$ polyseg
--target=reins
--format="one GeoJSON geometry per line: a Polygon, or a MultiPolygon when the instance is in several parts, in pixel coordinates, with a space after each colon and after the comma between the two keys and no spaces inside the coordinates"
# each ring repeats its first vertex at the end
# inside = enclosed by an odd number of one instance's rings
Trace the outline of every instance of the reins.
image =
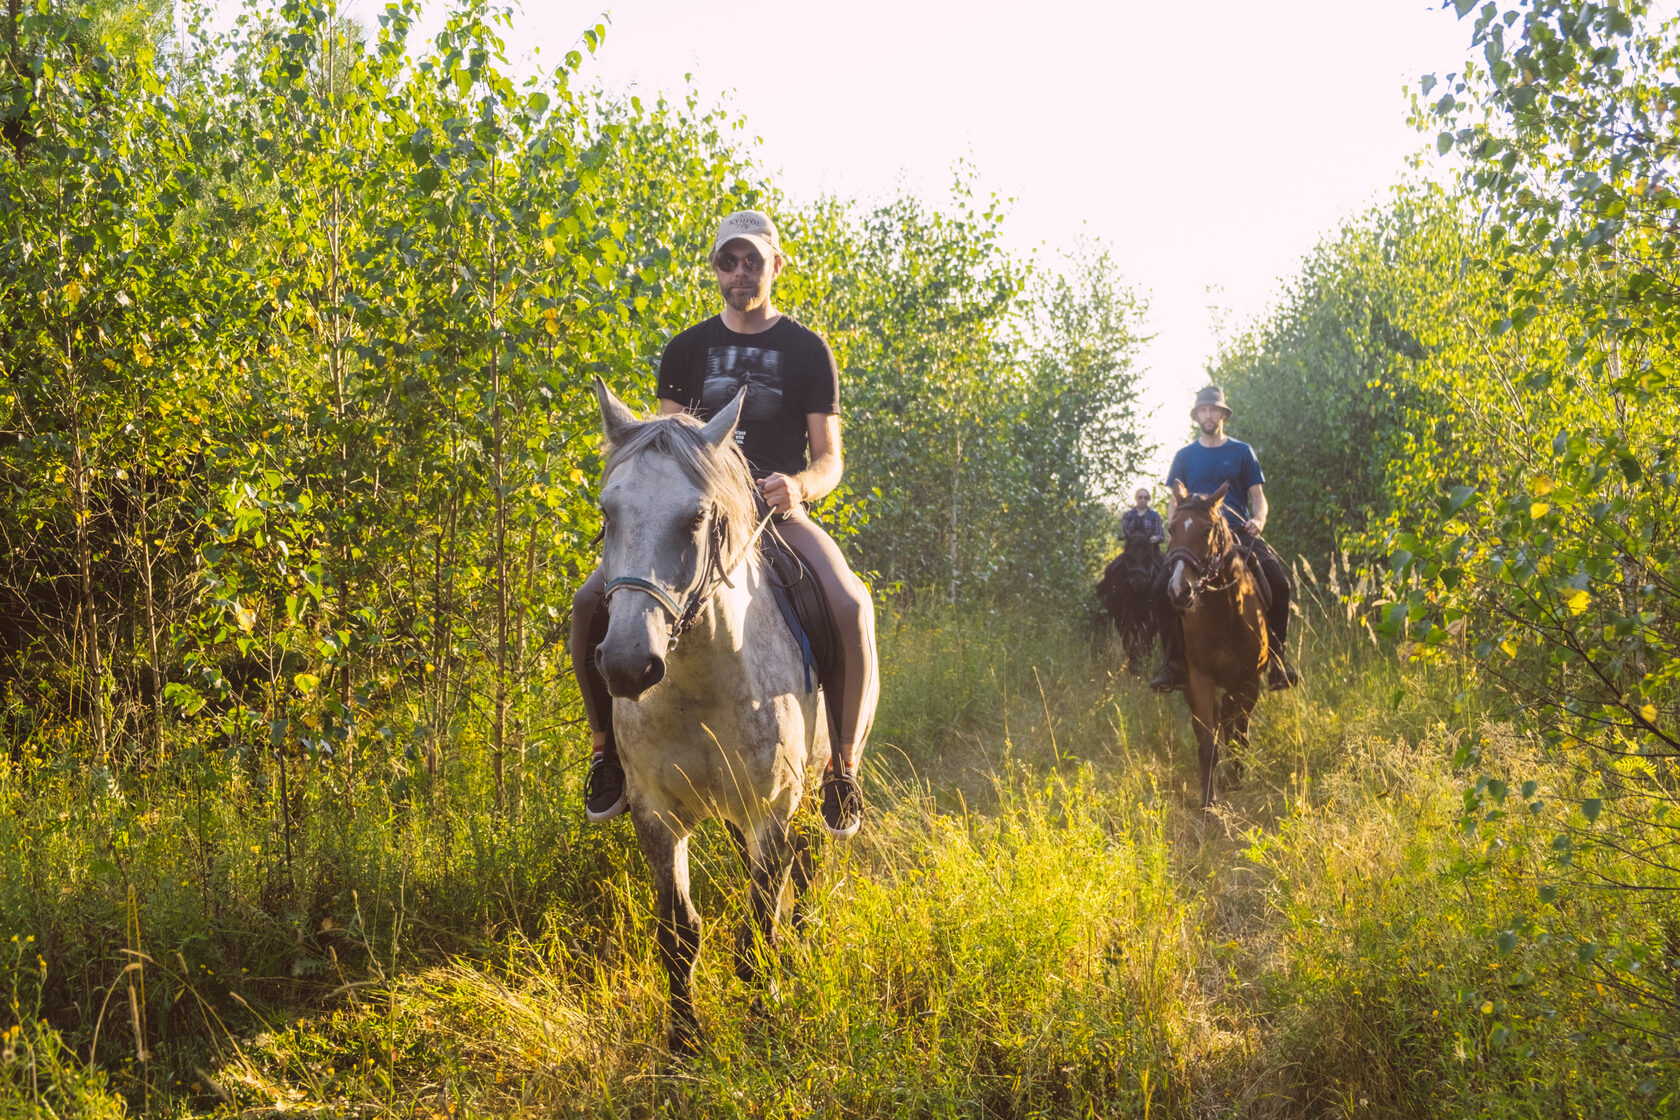
{"type": "Polygon", "coordinates": [[[1221,592],[1229,589],[1239,582],[1243,569],[1238,567],[1235,562],[1242,555],[1227,527],[1224,534],[1225,546],[1220,553],[1209,561],[1204,561],[1186,547],[1181,546],[1170,550],[1165,559],[1169,568],[1176,562],[1181,562],[1198,577],[1191,586],[1192,593],[1197,595],[1207,592],[1221,592]],[[1226,577],[1222,582],[1214,582],[1222,574],[1226,577]]]}
{"type": "Polygon", "coordinates": [[[603,603],[616,591],[627,588],[648,593],[671,617],[667,650],[674,649],[680,637],[694,626],[701,609],[721,585],[733,586],[728,574],[748,556],[774,515],[773,507],[761,518],[739,552],[727,565],[722,562],[720,533],[714,506],[705,567],[694,589],[689,592],[686,602],[679,604],[675,595],[669,590],[650,580],[632,576],[615,577],[607,581],[603,594],[603,603]]]}

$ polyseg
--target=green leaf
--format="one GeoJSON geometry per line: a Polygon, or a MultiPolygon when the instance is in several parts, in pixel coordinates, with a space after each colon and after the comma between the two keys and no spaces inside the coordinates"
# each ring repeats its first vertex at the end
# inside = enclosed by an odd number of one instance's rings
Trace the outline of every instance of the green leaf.
{"type": "Polygon", "coordinates": [[[1583,815],[1588,822],[1595,822],[1603,808],[1603,801],[1599,798],[1585,799],[1581,804],[1583,815]]]}

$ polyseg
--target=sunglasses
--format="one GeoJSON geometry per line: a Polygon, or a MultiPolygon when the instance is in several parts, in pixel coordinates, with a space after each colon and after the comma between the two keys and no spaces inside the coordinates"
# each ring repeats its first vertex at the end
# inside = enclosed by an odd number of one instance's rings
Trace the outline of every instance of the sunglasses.
{"type": "Polygon", "coordinates": [[[749,254],[738,258],[735,254],[725,252],[714,258],[713,266],[720,274],[731,274],[739,267],[743,267],[747,273],[756,273],[761,271],[766,263],[763,257],[755,253],[749,254]]]}

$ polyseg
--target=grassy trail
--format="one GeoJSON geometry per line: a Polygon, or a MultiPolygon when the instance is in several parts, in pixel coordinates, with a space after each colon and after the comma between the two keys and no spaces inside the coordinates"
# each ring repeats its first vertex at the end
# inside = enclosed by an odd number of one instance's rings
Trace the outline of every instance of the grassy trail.
{"type": "MultiPolygon", "coordinates": [[[[1107,638],[1014,629],[993,618],[897,618],[882,636],[888,683],[868,774],[872,814],[858,841],[824,850],[806,931],[783,944],[781,982],[761,1013],[732,972],[730,953],[744,882],[722,832],[708,829],[695,850],[695,898],[706,920],[697,998],[709,1045],[698,1060],[673,1064],[660,1049],[664,983],[648,932],[649,897],[626,822],[591,831],[572,820],[577,770],[567,762],[549,821],[523,851],[544,871],[524,886],[495,857],[477,865],[477,910],[450,901],[451,878],[427,873],[446,845],[395,814],[365,839],[403,857],[359,888],[309,938],[323,969],[230,1004],[153,948],[142,971],[155,987],[176,980],[177,1052],[168,1066],[119,1059],[86,1066],[85,1023],[39,1028],[23,1013],[11,1032],[0,1116],[156,1114],[186,1116],[888,1116],[941,1117],[1651,1115],[1641,1059],[1592,1026],[1581,975],[1542,957],[1501,956],[1492,936],[1519,894],[1535,890],[1527,864],[1476,879],[1454,870],[1482,849],[1458,828],[1464,779],[1449,766],[1456,742],[1482,734],[1489,757],[1519,748],[1511,731],[1449,714],[1450,681],[1405,673],[1354,624],[1318,611],[1301,640],[1306,687],[1261,699],[1245,778],[1211,819],[1195,810],[1194,746],[1181,696],[1157,697],[1123,672],[1107,638]],[[483,900],[502,894],[521,921],[483,900]]],[[[450,851],[489,844],[469,818],[448,826],[450,851]]],[[[107,1013],[102,1057],[139,1026],[107,1013]]],[[[1549,838],[1537,825],[1507,837],[1511,852],[1549,838]]],[[[1626,921],[1629,913],[1581,914],[1577,923],[1626,921]]]]}

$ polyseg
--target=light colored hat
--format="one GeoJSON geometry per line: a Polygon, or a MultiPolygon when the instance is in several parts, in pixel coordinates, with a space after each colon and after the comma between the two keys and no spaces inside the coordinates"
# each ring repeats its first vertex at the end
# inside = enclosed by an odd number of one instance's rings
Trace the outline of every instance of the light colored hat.
{"type": "Polygon", "coordinates": [[[1191,410],[1191,416],[1194,417],[1197,410],[1204,406],[1211,405],[1224,411],[1227,418],[1233,415],[1232,409],[1228,405],[1222,388],[1214,385],[1208,385],[1198,392],[1191,410]]]}
{"type": "Polygon", "coordinates": [[[770,218],[762,212],[754,210],[742,210],[725,217],[719,224],[709,259],[714,258],[727,242],[737,239],[744,239],[756,246],[767,260],[782,255],[776,228],[770,218]]]}

